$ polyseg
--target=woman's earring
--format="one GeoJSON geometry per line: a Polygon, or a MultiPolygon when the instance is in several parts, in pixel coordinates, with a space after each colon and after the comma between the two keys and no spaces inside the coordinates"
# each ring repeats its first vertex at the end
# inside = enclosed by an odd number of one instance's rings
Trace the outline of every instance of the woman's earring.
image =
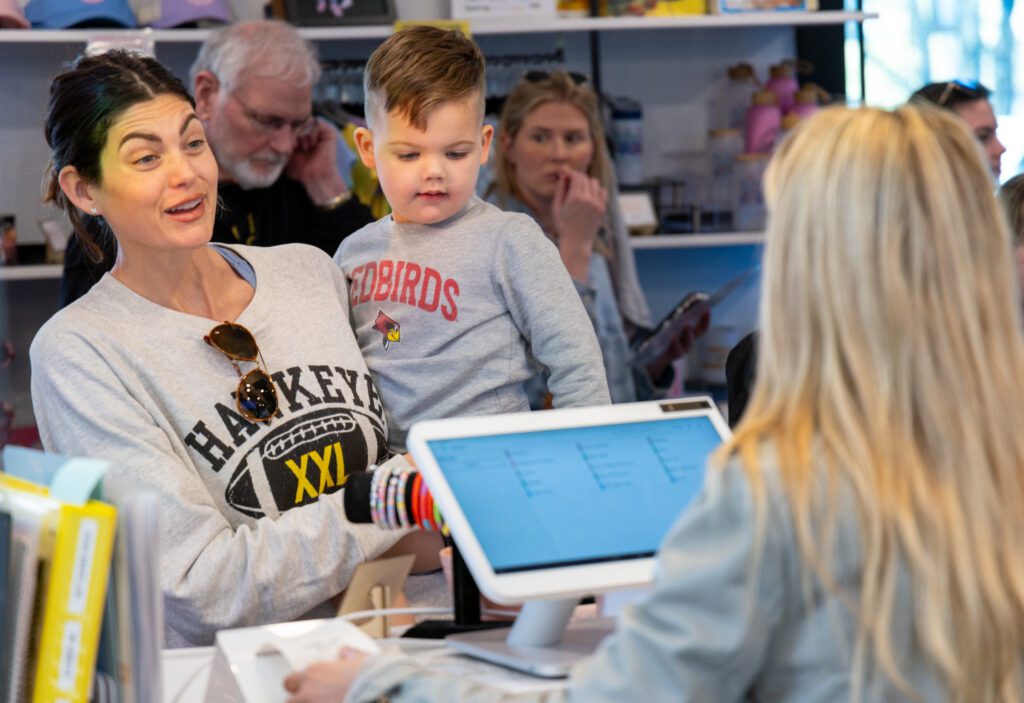
{"type": "Polygon", "coordinates": [[[92,207],[91,210],[91,214],[94,216],[98,215],[98,210],[96,207],[92,207]]]}

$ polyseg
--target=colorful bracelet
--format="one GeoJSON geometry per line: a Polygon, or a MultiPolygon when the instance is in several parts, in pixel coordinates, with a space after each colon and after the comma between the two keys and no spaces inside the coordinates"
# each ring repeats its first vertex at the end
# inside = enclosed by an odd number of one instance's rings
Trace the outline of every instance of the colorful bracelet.
{"type": "Polygon", "coordinates": [[[386,527],[386,491],[392,470],[390,467],[381,470],[382,474],[379,481],[374,498],[378,520],[378,525],[382,527],[386,527]]]}
{"type": "Polygon", "coordinates": [[[410,471],[402,471],[399,475],[398,485],[396,495],[396,510],[398,518],[398,523],[401,528],[408,528],[410,525],[406,501],[406,491],[408,480],[410,475],[410,471]]]}
{"type": "Polygon", "coordinates": [[[397,487],[399,480],[398,474],[394,474],[390,477],[388,485],[386,504],[387,511],[386,524],[389,529],[397,529],[399,525],[396,512],[396,501],[397,487]]]}
{"type": "MultiPolygon", "coordinates": [[[[421,512],[420,516],[422,528],[426,531],[431,531],[432,529],[429,518],[431,512],[433,500],[432,494],[428,490],[421,494],[422,499],[421,512]]],[[[426,485],[424,481],[421,489],[426,485]]]]}
{"type": "Polygon", "coordinates": [[[381,470],[377,469],[372,474],[369,492],[369,501],[371,520],[374,525],[379,525],[379,519],[376,510],[375,502],[374,498],[376,494],[376,488],[380,478],[381,470]]]}

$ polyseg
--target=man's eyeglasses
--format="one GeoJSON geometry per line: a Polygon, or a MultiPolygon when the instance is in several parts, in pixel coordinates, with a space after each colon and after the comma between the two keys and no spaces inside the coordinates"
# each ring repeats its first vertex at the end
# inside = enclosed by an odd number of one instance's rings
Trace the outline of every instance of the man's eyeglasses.
{"type": "Polygon", "coordinates": [[[936,103],[939,107],[945,107],[955,91],[958,91],[966,95],[969,100],[984,97],[979,89],[980,84],[976,81],[963,81],[955,79],[949,81],[945,86],[936,103]]]}
{"type": "Polygon", "coordinates": [[[277,116],[264,114],[252,109],[235,94],[231,93],[232,97],[238,102],[246,116],[257,130],[268,135],[275,133],[286,126],[290,128],[295,137],[299,138],[309,135],[313,130],[316,124],[316,118],[312,115],[296,120],[287,120],[277,116]]]}
{"type": "Polygon", "coordinates": [[[204,338],[205,342],[227,356],[240,378],[236,393],[236,405],[240,413],[250,421],[268,421],[278,411],[278,398],[272,381],[265,369],[265,364],[251,331],[236,323],[225,322],[216,326],[204,338]],[[239,367],[238,361],[256,362],[258,367],[244,375],[239,367]]]}
{"type": "MultiPolygon", "coordinates": [[[[550,72],[538,70],[532,70],[527,72],[523,76],[524,80],[533,83],[539,83],[550,79],[552,75],[550,72]]],[[[563,73],[568,76],[576,85],[584,85],[587,81],[587,77],[577,72],[567,71],[559,71],[559,73],[563,73]]]]}

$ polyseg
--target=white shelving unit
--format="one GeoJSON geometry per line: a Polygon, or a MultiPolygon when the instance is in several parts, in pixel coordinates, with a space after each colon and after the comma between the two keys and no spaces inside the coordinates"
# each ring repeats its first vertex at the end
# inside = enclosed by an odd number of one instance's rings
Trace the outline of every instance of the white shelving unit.
{"type": "Polygon", "coordinates": [[[722,233],[696,234],[657,234],[631,237],[630,241],[633,250],[672,249],[763,244],[764,240],[764,232],[724,232],[722,233]]]}
{"type": "MultiPolygon", "coordinates": [[[[550,53],[556,46],[564,51],[566,69],[587,72],[592,54],[591,32],[600,32],[602,88],[610,95],[628,96],[644,104],[645,172],[653,177],[679,167],[674,155],[704,150],[708,125],[706,107],[727,66],[744,59],[760,70],[795,55],[794,28],[817,25],[839,25],[873,19],[875,14],[837,11],[782,11],[778,12],[650,18],[510,18],[470,22],[471,32],[492,55],[550,53]]],[[[209,30],[35,29],[31,30],[0,30],[0,148],[0,212],[16,214],[22,241],[36,243],[39,236],[30,223],[54,213],[40,202],[39,185],[49,154],[41,130],[50,81],[62,65],[95,39],[128,44],[141,38],[155,46],[158,58],[182,78],[209,30]]],[[[34,332],[53,312],[61,266],[0,266],[0,329],[13,340],[23,361],[34,332]]],[[[715,259],[729,258],[718,247],[758,244],[764,237],[758,232],[689,235],[659,235],[632,239],[633,247],[646,261],[695,262],[705,254],[715,259]]],[[[392,32],[392,25],[303,27],[299,33],[321,46],[321,55],[329,59],[365,58],[376,44],[392,32]]],[[[32,422],[27,363],[13,369],[3,399],[15,403],[17,424],[32,422]]],[[[674,269],[652,277],[645,291],[654,304],[674,304],[686,282],[674,269]]]]}
{"type": "MultiPolygon", "coordinates": [[[[560,18],[547,21],[527,18],[512,18],[470,21],[470,29],[475,36],[597,31],[640,31],[690,29],[704,30],[749,27],[768,27],[830,25],[862,21],[876,17],[875,13],[836,11],[777,11],[670,17],[560,18]]],[[[100,29],[36,30],[0,30],[0,43],[83,43],[102,38],[124,38],[141,35],[151,37],[155,43],[201,43],[211,30],[202,29],[128,30],[100,29]]],[[[324,41],[386,38],[392,31],[391,25],[368,25],[363,26],[313,27],[300,28],[300,34],[313,41],[324,41]]]]}
{"type": "MultiPolygon", "coordinates": [[[[688,86],[706,83],[707,65],[721,56],[748,57],[763,64],[786,55],[774,38],[783,37],[793,27],[861,22],[878,16],[872,13],[837,11],[779,11],[669,17],[561,18],[547,20],[516,17],[470,21],[473,36],[490,37],[506,46],[518,39],[556,41],[584,47],[585,33],[594,31],[604,33],[608,56],[604,82],[614,90],[635,90],[639,99],[652,98],[648,117],[665,122],[666,104],[698,104],[708,98],[688,86]],[[691,56],[696,64],[671,64],[677,55],[691,56]]],[[[0,30],[0,64],[14,71],[27,70],[30,75],[22,79],[0,78],[0,89],[6,84],[23,103],[16,117],[0,130],[0,152],[12,157],[17,172],[40,168],[47,155],[38,133],[39,105],[45,104],[45,86],[59,62],[44,69],[51,55],[73,56],[84,44],[96,40],[129,43],[140,38],[176,55],[189,55],[211,32],[206,29],[143,29],[0,30]],[[24,144],[35,142],[34,152],[24,144]]],[[[763,240],[757,232],[696,235],[662,235],[634,239],[634,249],[661,249],[752,244],[763,240]]],[[[364,47],[391,34],[392,25],[301,27],[298,31],[311,41],[337,46],[361,42],[364,47]]],[[[41,206],[24,204],[37,202],[36,185],[9,175],[7,187],[0,173],[0,193],[6,188],[21,195],[13,201],[19,222],[31,222],[40,216],[41,206]]],[[[59,268],[45,266],[0,268],[0,282],[59,278],[59,268]]],[[[651,142],[660,144],[666,154],[678,149],[679,145],[662,141],[664,131],[651,142]]],[[[693,124],[695,115],[679,111],[677,119],[686,124],[693,124]]]]}
{"type": "Polygon", "coordinates": [[[15,265],[0,267],[0,282],[31,280],[56,279],[60,279],[62,274],[62,266],[55,264],[40,264],[36,265],[15,265]]]}

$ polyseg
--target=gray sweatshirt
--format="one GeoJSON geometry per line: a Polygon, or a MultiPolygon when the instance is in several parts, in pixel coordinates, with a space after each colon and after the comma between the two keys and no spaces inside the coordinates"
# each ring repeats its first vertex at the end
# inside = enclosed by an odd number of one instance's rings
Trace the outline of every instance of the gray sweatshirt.
{"type": "MultiPolygon", "coordinates": [[[[237,321],[253,333],[276,385],[281,414],[268,423],[251,423],[237,412],[232,396],[239,380],[227,358],[202,340],[216,322],[165,308],[138,295],[108,273],[87,295],[55,315],[37,334],[31,349],[33,403],[44,446],[48,451],[106,459],[113,463],[104,488],[116,497],[140,488],[158,494],[161,506],[160,570],[170,646],[210,644],[217,629],[297,619],[344,590],[356,565],[386,550],[401,535],[350,524],[343,515],[341,487],[348,475],[384,458],[387,431],[380,400],[350,330],[345,280],[327,255],[304,244],[266,248],[232,246],[252,267],[257,283],[253,299],[237,321]]],[[[326,605],[313,614],[327,615],[326,605]]]]}
{"type": "Polygon", "coordinates": [[[404,451],[406,434],[412,422],[422,419],[526,411],[530,406],[522,384],[539,372],[538,363],[550,370],[549,386],[555,407],[600,405],[610,403],[601,354],[592,326],[557,251],[532,219],[522,214],[507,213],[475,197],[459,213],[435,226],[395,222],[389,215],[345,238],[335,256],[349,283],[352,319],[363,355],[381,391],[391,433],[388,446],[394,451],[404,451]]]}
{"type": "MultiPolygon", "coordinates": [[[[484,684],[424,668],[414,658],[393,652],[367,661],[344,701],[362,703],[384,698],[395,703],[556,703],[573,700],[582,703],[655,703],[769,701],[776,703],[831,703],[851,700],[852,655],[856,626],[849,604],[857,605],[862,564],[855,508],[847,502],[834,552],[832,577],[845,594],[841,597],[809,584],[792,527],[792,515],[780,487],[777,461],[766,451],[764,465],[767,500],[766,535],[758,571],[754,573],[755,521],[751,488],[743,468],[735,461],[722,471],[710,470],[703,492],[684,512],[661,545],[652,593],[623,611],[614,634],[608,636],[594,656],[577,665],[564,691],[510,696],[484,684]]],[[[903,674],[922,701],[948,700],[915,639],[913,593],[903,571],[897,579],[891,642],[903,674]]],[[[868,665],[862,701],[898,701],[910,699],[868,665]]]]}

